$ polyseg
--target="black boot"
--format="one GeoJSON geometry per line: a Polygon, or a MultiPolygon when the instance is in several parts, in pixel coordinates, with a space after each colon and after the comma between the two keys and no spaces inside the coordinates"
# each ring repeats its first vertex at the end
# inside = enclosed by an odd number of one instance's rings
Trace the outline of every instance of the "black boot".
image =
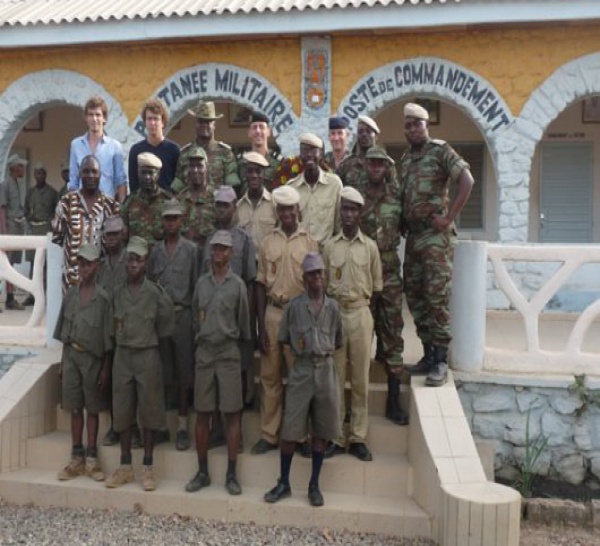
{"type": "Polygon", "coordinates": [[[400,386],[400,382],[399,378],[391,374],[388,374],[388,391],[386,405],[386,418],[393,422],[395,424],[402,426],[408,425],[409,420],[407,415],[402,410],[399,403],[400,386]]]}
{"type": "Polygon", "coordinates": [[[425,382],[426,386],[431,386],[436,387],[441,386],[447,382],[448,365],[447,362],[447,348],[436,346],[434,349],[434,357],[435,363],[428,374],[425,382]]]}
{"type": "Polygon", "coordinates": [[[435,363],[434,352],[434,348],[432,345],[423,342],[423,356],[416,365],[405,368],[411,375],[427,375],[432,369],[435,363]]]}

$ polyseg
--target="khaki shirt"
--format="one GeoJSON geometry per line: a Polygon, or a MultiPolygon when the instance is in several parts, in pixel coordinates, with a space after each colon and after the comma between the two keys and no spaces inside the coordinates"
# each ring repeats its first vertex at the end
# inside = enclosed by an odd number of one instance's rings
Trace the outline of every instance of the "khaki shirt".
{"type": "Polygon", "coordinates": [[[158,242],[153,248],[147,265],[147,277],[163,287],[175,305],[190,307],[194,290],[198,277],[199,261],[197,244],[180,236],[171,257],[167,253],[165,240],[158,242]]]}
{"type": "MultiPolygon", "coordinates": [[[[233,226],[229,231],[232,237],[232,253],[230,261],[230,267],[233,273],[241,277],[245,283],[249,283],[255,280],[256,276],[256,255],[253,243],[250,235],[244,230],[238,226],[233,226]]],[[[200,268],[200,274],[203,275],[211,270],[210,242],[217,231],[213,231],[207,238],[208,244],[205,245],[202,256],[202,262],[200,268]]]]}
{"type": "Polygon", "coordinates": [[[376,243],[359,230],[354,239],[350,240],[341,233],[334,236],[325,246],[323,253],[328,280],[327,293],[338,301],[341,305],[348,304],[352,306],[368,305],[373,292],[381,292],[383,287],[382,267],[378,249],[376,243]]]}
{"type": "Polygon", "coordinates": [[[322,245],[335,233],[339,232],[340,222],[340,214],[339,210],[340,194],[343,186],[340,178],[336,175],[319,169],[319,178],[312,188],[306,181],[304,172],[292,180],[288,184],[296,189],[300,195],[300,209],[302,217],[300,224],[306,230],[322,245]]]}
{"type": "Polygon", "coordinates": [[[104,354],[113,350],[113,310],[109,296],[99,285],[88,302],[82,305],[79,295],[79,286],[71,286],[68,291],[63,301],[54,333],[54,338],[66,345],[76,343],[97,358],[102,358],[104,354]]]}
{"type": "Polygon", "coordinates": [[[249,198],[247,192],[244,195],[237,203],[237,207],[235,223],[246,231],[251,235],[254,245],[256,253],[258,254],[262,242],[267,235],[272,232],[275,227],[277,222],[274,203],[270,192],[263,188],[263,194],[255,207],[249,198]]]}
{"type": "Polygon", "coordinates": [[[157,347],[159,338],[171,336],[174,330],[174,310],[171,300],[164,290],[145,278],[135,297],[130,291],[127,284],[116,289],[114,297],[114,317],[116,344],[120,346],[138,349],[157,347]]]}
{"type": "Polygon", "coordinates": [[[21,203],[19,181],[12,177],[8,177],[0,186],[0,207],[6,207],[7,211],[6,215],[7,219],[18,219],[23,217],[25,213],[24,208],[21,203]]]}
{"type": "Polygon", "coordinates": [[[28,188],[25,200],[25,215],[30,225],[41,224],[46,224],[49,226],[54,214],[58,200],[58,192],[48,184],[44,184],[40,189],[37,185],[28,188]]]}
{"type": "Polygon", "coordinates": [[[204,349],[210,350],[211,345],[217,345],[229,341],[250,340],[249,310],[245,283],[229,269],[221,284],[217,283],[212,272],[207,273],[199,279],[194,292],[192,306],[192,315],[196,342],[203,345],[204,349]]]}
{"type": "Polygon", "coordinates": [[[315,240],[304,230],[300,228],[288,238],[281,228],[277,228],[264,239],[259,255],[257,281],[264,285],[268,297],[279,304],[285,304],[292,298],[304,292],[302,262],[308,251],[318,251],[318,246],[315,240]]]}

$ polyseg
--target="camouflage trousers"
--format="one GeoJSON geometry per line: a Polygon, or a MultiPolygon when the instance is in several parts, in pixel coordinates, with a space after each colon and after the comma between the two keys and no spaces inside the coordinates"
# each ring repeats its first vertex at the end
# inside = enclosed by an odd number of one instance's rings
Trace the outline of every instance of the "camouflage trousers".
{"type": "Polygon", "coordinates": [[[447,348],[451,340],[449,305],[450,301],[454,250],[456,243],[456,236],[454,230],[440,233],[431,230],[427,230],[419,234],[409,234],[406,241],[404,268],[404,278],[406,298],[416,326],[417,334],[423,343],[447,348]]]}
{"type": "Polygon", "coordinates": [[[398,262],[398,268],[392,271],[383,271],[383,290],[374,311],[374,327],[377,338],[377,352],[376,359],[386,365],[386,370],[390,366],[402,366],[403,359],[404,342],[402,336],[404,323],[402,315],[402,304],[403,284],[399,269],[400,266],[398,262]]]}

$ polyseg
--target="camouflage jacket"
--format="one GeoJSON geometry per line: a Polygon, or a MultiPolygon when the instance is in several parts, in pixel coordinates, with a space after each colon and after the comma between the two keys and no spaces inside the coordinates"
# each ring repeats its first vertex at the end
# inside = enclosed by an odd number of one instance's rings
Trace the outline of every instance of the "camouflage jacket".
{"type": "Polygon", "coordinates": [[[155,192],[149,195],[145,193],[140,189],[129,196],[126,201],[122,204],[120,214],[128,231],[128,237],[137,236],[141,237],[147,241],[150,250],[155,241],[164,239],[164,233],[162,221],[162,212],[164,201],[170,199],[170,195],[161,188],[157,188],[155,192]]]}
{"type": "MultiPolygon", "coordinates": [[[[357,153],[348,156],[343,160],[337,169],[336,172],[343,182],[344,186],[348,185],[358,189],[366,178],[366,160],[362,154],[357,153]]],[[[395,165],[391,165],[386,179],[386,183],[392,183],[397,187],[399,187],[398,177],[395,165]]]]}
{"type": "Polygon", "coordinates": [[[194,196],[189,188],[186,188],[176,197],[184,207],[183,222],[181,234],[188,239],[197,243],[199,247],[199,255],[202,256],[202,252],[207,236],[214,232],[214,200],[213,191],[208,188],[198,196],[194,196]]]}

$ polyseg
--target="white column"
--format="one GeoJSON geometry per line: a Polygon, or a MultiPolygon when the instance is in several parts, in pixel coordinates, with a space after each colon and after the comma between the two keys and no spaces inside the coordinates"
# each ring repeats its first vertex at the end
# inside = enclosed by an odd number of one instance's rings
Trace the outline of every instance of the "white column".
{"type": "Polygon", "coordinates": [[[62,276],[63,248],[51,242],[51,238],[49,234],[47,245],[47,289],[46,300],[47,304],[46,309],[46,342],[48,347],[56,347],[61,344],[53,338],[54,329],[57,321],[63,298],[62,291],[62,276]]]}

